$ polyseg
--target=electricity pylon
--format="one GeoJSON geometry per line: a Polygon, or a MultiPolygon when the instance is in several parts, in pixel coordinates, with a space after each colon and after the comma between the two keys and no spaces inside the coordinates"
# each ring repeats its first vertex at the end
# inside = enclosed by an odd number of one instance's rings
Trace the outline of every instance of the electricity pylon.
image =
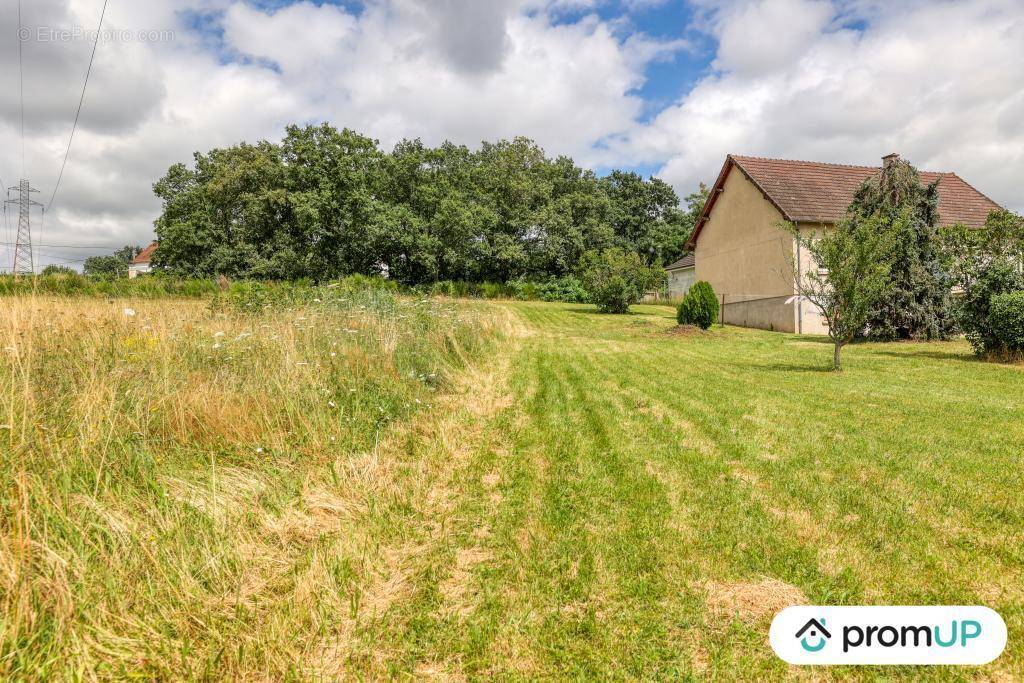
{"type": "Polygon", "coordinates": [[[9,199],[6,203],[18,205],[18,228],[14,254],[13,271],[14,275],[33,275],[35,271],[34,257],[31,233],[31,206],[43,206],[31,199],[31,193],[37,193],[38,190],[31,188],[29,180],[22,179],[17,187],[12,187],[8,189],[18,192],[18,199],[9,199]]]}

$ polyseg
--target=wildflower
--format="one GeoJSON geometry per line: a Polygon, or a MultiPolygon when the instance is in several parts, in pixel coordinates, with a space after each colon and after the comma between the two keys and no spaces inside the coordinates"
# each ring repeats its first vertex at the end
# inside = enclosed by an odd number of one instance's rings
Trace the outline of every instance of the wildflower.
{"type": "Polygon", "coordinates": [[[211,347],[215,350],[220,349],[222,345],[220,343],[216,343],[211,347]]]}
{"type": "Polygon", "coordinates": [[[336,408],[337,407],[334,401],[328,401],[328,403],[329,407],[334,408],[336,408]]]}
{"type": "Polygon", "coordinates": [[[264,449],[262,447],[258,447],[254,450],[257,454],[261,454],[264,453],[264,449]]]}
{"type": "Polygon", "coordinates": [[[330,355],[332,358],[337,356],[338,355],[334,352],[333,351],[330,355]]]}
{"type": "Polygon", "coordinates": [[[134,309],[130,308],[124,308],[123,313],[125,317],[130,317],[128,318],[134,317],[136,316],[136,312],[134,309]]]}

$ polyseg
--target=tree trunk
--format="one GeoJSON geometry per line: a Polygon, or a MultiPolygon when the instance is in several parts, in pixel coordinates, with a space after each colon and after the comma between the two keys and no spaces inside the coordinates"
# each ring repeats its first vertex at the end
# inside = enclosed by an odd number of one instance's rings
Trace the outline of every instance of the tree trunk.
{"type": "Polygon", "coordinates": [[[841,354],[843,343],[837,340],[834,344],[834,370],[838,372],[842,371],[841,360],[841,354]]]}

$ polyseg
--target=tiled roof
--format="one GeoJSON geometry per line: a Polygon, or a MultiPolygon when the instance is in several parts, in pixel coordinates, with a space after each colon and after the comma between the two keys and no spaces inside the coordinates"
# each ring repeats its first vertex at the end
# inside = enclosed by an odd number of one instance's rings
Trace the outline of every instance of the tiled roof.
{"type": "Polygon", "coordinates": [[[153,255],[160,244],[157,242],[153,242],[133,259],[131,263],[134,264],[141,264],[150,263],[153,255]]]}
{"type": "Polygon", "coordinates": [[[689,254],[676,262],[666,267],[666,270],[676,270],[695,266],[695,254],[689,254]]]}
{"type": "MultiPolygon", "coordinates": [[[[856,191],[865,180],[881,171],[881,167],[873,167],[729,155],[690,243],[694,244],[716,201],[729,171],[734,164],[758,187],[787,220],[797,222],[833,223],[843,217],[856,191]]],[[[954,173],[920,172],[922,182],[929,184],[938,180],[940,221],[944,225],[963,223],[972,227],[982,227],[990,211],[1001,207],[954,173]]]]}

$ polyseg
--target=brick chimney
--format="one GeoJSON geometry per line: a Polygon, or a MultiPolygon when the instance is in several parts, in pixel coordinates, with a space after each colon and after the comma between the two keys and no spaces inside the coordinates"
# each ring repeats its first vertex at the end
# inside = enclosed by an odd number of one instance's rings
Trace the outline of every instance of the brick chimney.
{"type": "Polygon", "coordinates": [[[891,167],[891,165],[899,161],[900,161],[900,155],[897,153],[891,153],[882,157],[883,165],[883,169],[887,169],[891,167]]]}

